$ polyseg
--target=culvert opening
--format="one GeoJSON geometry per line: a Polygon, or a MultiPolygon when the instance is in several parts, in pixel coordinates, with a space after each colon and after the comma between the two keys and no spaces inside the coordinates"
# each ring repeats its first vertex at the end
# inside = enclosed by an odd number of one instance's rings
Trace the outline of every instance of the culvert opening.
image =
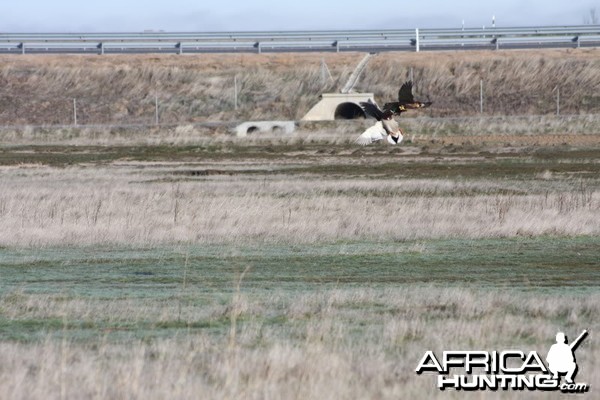
{"type": "Polygon", "coordinates": [[[251,126],[247,128],[247,130],[246,134],[251,134],[255,133],[260,130],[259,129],[257,126],[251,126]]]}
{"type": "Polygon", "coordinates": [[[336,108],[334,114],[334,119],[358,119],[366,117],[364,112],[361,107],[354,103],[348,102],[340,103],[336,108]]]}

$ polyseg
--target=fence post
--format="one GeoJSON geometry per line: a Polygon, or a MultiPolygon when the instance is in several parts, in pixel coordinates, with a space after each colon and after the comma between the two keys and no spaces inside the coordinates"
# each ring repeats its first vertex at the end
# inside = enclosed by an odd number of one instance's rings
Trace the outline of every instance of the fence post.
{"type": "Polygon", "coordinates": [[[158,103],[158,96],[159,95],[155,94],[155,125],[157,125],[159,124],[159,120],[158,103]]]}
{"type": "Polygon", "coordinates": [[[238,98],[237,79],[237,75],[234,75],[234,109],[237,110],[238,108],[238,98]]]}
{"type": "Polygon", "coordinates": [[[559,116],[560,114],[560,89],[557,85],[556,90],[557,93],[556,98],[556,115],[559,116]]]}
{"type": "Polygon", "coordinates": [[[484,113],[483,112],[483,79],[480,79],[480,114],[484,113]]]}
{"type": "Polygon", "coordinates": [[[410,81],[414,81],[413,76],[413,67],[410,67],[410,81]]]}
{"type": "Polygon", "coordinates": [[[76,126],[78,125],[77,118],[77,107],[76,98],[73,98],[73,125],[76,126]]]}

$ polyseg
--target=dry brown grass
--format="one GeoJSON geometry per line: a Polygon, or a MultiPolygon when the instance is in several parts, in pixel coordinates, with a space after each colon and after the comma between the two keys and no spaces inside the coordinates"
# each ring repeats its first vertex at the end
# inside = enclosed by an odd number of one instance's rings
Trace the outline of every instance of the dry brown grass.
{"type": "MultiPolygon", "coordinates": [[[[78,120],[80,124],[154,122],[154,95],[159,97],[161,121],[167,123],[264,119],[300,119],[317,100],[321,92],[338,91],[363,55],[358,53],[278,54],[260,55],[246,54],[163,56],[2,56],[0,67],[0,125],[70,124],[72,120],[72,98],[78,98],[78,120]],[[322,80],[320,67],[323,58],[327,63],[336,81],[322,80]],[[234,110],[233,77],[238,76],[240,109],[234,110]]],[[[436,105],[425,113],[433,116],[474,115],[479,111],[479,80],[485,81],[485,113],[500,115],[552,114],[555,110],[555,87],[561,86],[561,113],[566,114],[600,113],[600,74],[599,56],[596,49],[575,50],[409,53],[382,53],[373,59],[356,87],[358,91],[374,92],[380,102],[395,98],[398,86],[409,77],[412,69],[418,95],[431,97],[436,105]]]]}
{"type": "MultiPolygon", "coordinates": [[[[168,163],[139,169],[135,163],[89,169],[84,167],[58,168],[31,166],[3,167],[0,188],[0,246],[98,245],[107,244],[150,245],[164,243],[260,242],[311,243],[344,240],[401,240],[425,238],[468,238],[509,237],[519,235],[596,235],[600,233],[600,197],[593,182],[537,178],[533,182],[505,181],[426,179],[317,179],[312,175],[242,173],[266,167],[260,162],[253,165],[230,163],[212,163],[189,164],[183,167],[168,163]],[[187,171],[218,168],[226,174],[186,179],[187,171]]],[[[272,164],[267,168],[284,170],[291,166],[272,164]]],[[[379,167],[366,165],[366,169],[379,167]]]]}
{"type": "MultiPolygon", "coordinates": [[[[100,333],[96,340],[85,342],[48,339],[34,343],[0,342],[0,392],[9,399],[77,399],[100,398],[127,399],[201,398],[220,399],[339,399],[464,398],[464,392],[435,389],[435,377],[428,374],[419,377],[413,372],[425,350],[441,351],[458,349],[489,350],[519,349],[527,352],[535,349],[544,358],[557,331],[564,330],[573,336],[582,326],[593,332],[600,328],[594,314],[600,302],[597,292],[586,297],[545,295],[472,289],[421,287],[385,289],[334,289],[295,295],[275,294],[259,299],[242,294],[234,307],[245,320],[232,343],[229,337],[201,333],[187,334],[183,332],[174,337],[149,341],[130,339],[125,343],[111,341],[100,333]],[[255,317],[273,315],[286,320],[285,324],[268,325],[255,317]]],[[[139,302],[135,304],[114,304],[100,307],[92,302],[65,301],[59,296],[20,295],[0,298],[0,307],[18,318],[53,316],[61,319],[120,320],[143,319],[150,315],[172,321],[177,310],[168,302],[139,302]]],[[[596,342],[589,339],[576,351],[580,371],[577,380],[591,384],[593,394],[600,381],[597,372],[600,352],[596,342]]],[[[219,315],[226,311],[223,305],[205,309],[187,308],[191,318],[198,318],[197,312],[219,315]]],[[[560,393],[527,392],[529,398],[561,398],[560,393]]],[[[502,398],[523,398],[523,391],[501,393],[502,398]]],[[[499,393],[479,392],[476,397],[497,397],[499,393]]]]}
{"type": "MultiPolygon", "coordinates": [[[[238,139],[233,133],[234,122],[211,125],[196,123],[168,126],[155,126],[149,125],[125,127],[121,126],[53,127],[5,127],[0,129],[0,144],[9,146],[20,145],[42,145],[53,144],[87,146],[93,145],[110,146],[135,145],[165,145],[188,146],[235,145],[235,146],[281,144],[292,145],[316,143],[338,145],[350,145],[368,127],[372,125],[373,120],[338,121],[300,122],[293,134],[275,134],[259,133],[238,139]]],[[[399,120],[407,142],[420,145],[435,143],[456,145],[466,143],[483,148],[490,145],[513,146],[551,146],[567,144],[573,146],[600,146],[600,115],[551,116],[435,118],[412,116],[403,117],[399,120]]]]}
{"type": "Polygon", "coordinates": [[[480,52],[464,55],[449,52],[418,58],[413,55],[404,59],[381,56],[376,58],[369,67],[374,73],[365,75],[360,84],[384,98],[393,98],[397,90],[388,82],[399,82],[408,77],[411,66],[419,93],[431,95],[436,105],[431,109],[432,115],[455,115],[476,114],[479,110],[480,79],[484,81],[484,113],[502,115],[552,114],[555,110],[555,87],[560,87],[561,99],[561,109],[564,114],[597,113],[599,104],[596,93],[600,90],[598,76],[598,50],[594,49],[581,52],[568,50],[554,51],[507,51],[498,53],[480,52]]]}

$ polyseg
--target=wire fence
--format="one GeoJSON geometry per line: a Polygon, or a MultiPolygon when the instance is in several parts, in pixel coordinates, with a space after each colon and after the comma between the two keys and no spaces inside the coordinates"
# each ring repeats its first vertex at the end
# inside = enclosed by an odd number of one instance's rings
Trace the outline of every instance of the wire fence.
{"type": "MultiPolygon", "coordinates": [[[[252,96],[242,96],[234,90],[220,98],[205,100],[197,98],[148,93],[146,96],[114,99],[104,99],[97,97],[66,97],[0,96],[0,126],[35,126],[138,125],[184,124],[210,122],[225,122],[254,119],[255,102],[252,96]]],[[[581,93],[575,98],[555,87],[544,93],[533,94],[519,91],[505,93],[498,95],[487,93],[482,82],[479,92],[456,95],[441,94],[433,99],[433,106],[417,114],[420,116],[435,117],[467,117],[545,115],[600,115],[600,93],[591,92],[581,93]]],[[[286,115],[279,115],[276,109],[266,109],[261,112],[262,119],[291,119],[286,115]]],[[[302,118],[301,111],[297,120],[302,118]]]]}

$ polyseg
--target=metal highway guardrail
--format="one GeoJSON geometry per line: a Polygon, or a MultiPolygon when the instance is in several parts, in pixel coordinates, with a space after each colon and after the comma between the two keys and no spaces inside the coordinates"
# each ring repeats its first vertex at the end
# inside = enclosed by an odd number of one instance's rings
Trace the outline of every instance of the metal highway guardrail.
{"type": "Polygon", "coordinates": [[[0,33],[0,54],[31,54],[54,53],[104,54],[133,53],[179,53],[256,52],[361,51],[404,51],[539,48],[584,47],[600,47],[600,25],[572,26],[510,27],[439,29],[361,30],[313,31],[234,32],[177,32],[103,33],[0,33]]]}

